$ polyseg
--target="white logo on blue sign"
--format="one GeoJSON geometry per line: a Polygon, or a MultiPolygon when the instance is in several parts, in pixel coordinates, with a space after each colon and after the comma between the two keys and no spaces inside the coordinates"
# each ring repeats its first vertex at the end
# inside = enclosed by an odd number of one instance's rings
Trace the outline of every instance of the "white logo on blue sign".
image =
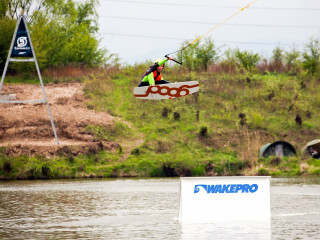
{"type": "Polygon", "coordinates": [[[199,186],[200,187],[205,190],[208,194],[211,193],[255,193],[258,189],[258,185],[256,184],[226,184],[222,185],[218,184],[216,185],[212,185],[198,184],[200,185],[195,185],[194,190],[194,192],[195,194],[199,192],[200,190],[199,186]]]}
{"type": "Polygon", "coordinates": [[[17,40],[17,47],[25,47],[27,44],[27,37],[19,37],[17,40]]]}

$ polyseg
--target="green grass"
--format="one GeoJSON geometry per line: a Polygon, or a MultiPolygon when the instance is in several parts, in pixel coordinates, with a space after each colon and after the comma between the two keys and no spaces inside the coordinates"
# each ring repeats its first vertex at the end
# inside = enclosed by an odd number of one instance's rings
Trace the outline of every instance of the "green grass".
{"type": "MultiPolygon", "coordinates": [[[[117,73],[113,76],[106,76],[103,81],[106,88],[113,89],[109,93],[100,92],[94,97],[103,101],[91,101],[95,109],[102,109],[101,102],[107,103],[105,107],[112,113],[121,116],[135,125],[139,130],[145,134],[145,141],[142,147],[135,150],[128,160],[129,161],[145,159],[156,162],[147,166],[157,165],[161,169],[166,162],[173,168],[187,172],[192,175],[204,175],[204,166],[210,162],[215,162],[215,174],[241,174],[247,162],[257,162],[257,155],[254,154],[254,159],[241,159],[235,154],[226,154],[224,149],[211,147],[217,153],[213,154],[206,151],[213,139],[219,141],[219,136],[227,132],[239,132],[244,127],[240,125],[239,113],[245,113],[245,126],[250,134],[259,131],[263,132],[276,140],[280,136],[285,136],[293,132],[287,140],[289,142],[296,142],[295,137],[302,131],[320,131],[320,127],[316,112],[320,110],[319,105],[315,107],[312,99],[319,94],[313,83],[309,83],[306,88],[301,89],[299,76],[294,77],[284,74],[255,75],[250,77],[250,82],[246,81],[248,77],[238,74],[192,74],[192,80],[198,79],[200,86],[199,94],[171,100],[154,101],[142,100],[134,98],[132,91],[139,81],[136,72],[127,69],[117,73]],[[208,130],[208,137],[202,140],[199,134],[204,125],[208,130]],[[296,113],[304,119],[302,125],[298,125],[295,121],[296,113]],[[226,164],[226,159],[236,159],[230,170],[226,164]],[[176,120],[173,116],[175,112],[180,113],[180,119],[176,120]],[[168,114],[165,118],[162,114],[165,108],[168,109],[168,114]],[[310,110],[312,118],[307,114],[310,110]],[[219,157],[220,151],[223,157],[219,157]]],[[[278,175],[299,175],[299,155],[296,162],[284,160],[279,168],[268,173],[278,175]]],[[[175,71],[169,70],[166,76],[167,80],[184,81],[189,80],[190,75],[176,75],[175,71]]],[[[90,94],[89,89],[93,89],[95,84],[102,85],[101,79],[97,78],[86,84],[86,93],[90,94]]],[[[232,147],[232,139],[230,145],[226,147],[226,151],[238,153],[238,149],[232,147]]],[[[300,145],[295,146],[298,150],[309,140],[305,139],[300,145]]],[[[142,172],[147,175],[152,170],[148,169],[142,172]]],[[[259,147],[266,143],[262,139],[259,147]]],[[[158,174],[164,174],[158,169],[158,174]]],[[[256,173],[261,175],[263,170],[256,173]]]]}
{"type": "Polygon", "coordinates": [[[152,101],[137,99],[133,96],[133,88],[138,85],[141,74],[147,66],[139,64],[135,67],[126,67],[120,70],[99,71],[84,80],[84,94],[90,99],[87,103],[88,108],[107,112],[132,124],[136,128],[131,128],[119,120],[114,127],[109,129],[101,126],[88,125],[86,130],[94,135],[97,140],[111,140],[117,142],[135,139],[142,132],[145,140],[142,145],[132,150],[127,159],[123,161],[121,153],[102,152],[96,155],[83,155],[76,157],[61,157],[48,160],[37,157],[27,157],[9,158],[2,155],[4,159],[0,161],[0,176],[28,178],[47,178],[93,176],[107,177],[126,176],[152,177],[175,176],[202,176],[206,174],[221,175],[241,175],[245,174],[287,176],[306,174],[320,175],[320,165],[317,159],[303,162],[300,157],[300,150],[310,139],[309,135],[316,136],[320,134],[319,114],[320,110],[320,89],[317,79],[305,79],[305,76],[291,76],[287,74],[251,74],[199,73],[191,72],[191,74],[169,67],[163,75],[170,81],[181,81],[198,80],[200,84],[199,93],[181,98],[168,100],[152,101]],[[258,150],[262,145],[277,140],[284,140],[293,144],[299,154],[292,158],[282,158],[280,163],[276,164],[270,159],[258,159],[258,150]],[[302,125],[297,124],[294,119],[298,113],[302,120],[302,125]],[[302,172],[301,168],[302,162],[308,165],[302,172]],[[10,163],[13,170],[8,171],[10,163]],[[173,117],[178,113],[180,118],[173,117]],[[205,128],[206,134],[202,135],[205,128]],[[305,85],[301,85],[302,80],[305,85]]]}
{"type": "Polygon", "coordinates": [[[107,128],[107,127],[102,126],[88,125],[85,130],[93,135],[94,135],[95,140],[101,140],[118,141],[122,139],[126,139],[133,138],[136,134],[133,129],[129,128],[126,124],[116,121],[114,127],[107,128]]]}
{"type": "Polygon", "coordinates": [[[116,153],[113,154],[102,150],[99,154],[93,155],[66,156],[56,157],[51,159],[47,159],[39,156],[30,157],[26,156],[13,157],[9,157],[2,154],[0,156],[0,175],[2,179],[47,179],[64,178],[87,177],[112,177],[113,169],[117,165],[120,155],[116,153]]]}
{"type": "MultiPolygon", "coordinates": [[[[40,81],[38,77],[36,76],[32,76],[28,74],[21,76],[7,76],[5,77],[4,84],[36,84],[40,84],[40,81]]],[[[43,82],[45,83],[49,82],[43,79],[43,82]]]]}

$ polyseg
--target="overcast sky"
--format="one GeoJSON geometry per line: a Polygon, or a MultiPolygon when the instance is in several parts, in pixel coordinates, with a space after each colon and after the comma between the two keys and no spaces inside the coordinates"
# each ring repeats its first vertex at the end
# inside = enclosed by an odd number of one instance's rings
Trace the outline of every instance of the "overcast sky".
{"type": "MultiPolygon", "coordinates": [[[[192,41],[198,36],[202,35],[241,9],[254,1],[240,0],[161,0],[101,0],[98,9],[101,45],[113,53],[117,53],[124,63],[132,64],[139,62],[161,58],[166,54],[180,49],[182,44],[185,40],[192,41]]],[[[320,38],[320,0],[259,0],[252,5],[231,19],[226,23],[208,34],[215,42],[217,46],[222,46],[223,51],[229,48],[238,48],[242,50],[251,50],[268,58],[272,56],[272,51],[276,46],[280,46],[287,50],[294,48],[302,50],[305,44],[309,42],[311,38],[320,38]]]]}

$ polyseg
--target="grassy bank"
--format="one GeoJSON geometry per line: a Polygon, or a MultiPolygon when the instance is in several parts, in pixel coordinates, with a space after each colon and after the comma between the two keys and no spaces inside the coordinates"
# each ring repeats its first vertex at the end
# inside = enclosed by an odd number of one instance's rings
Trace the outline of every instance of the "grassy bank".
{"type": "Polygon", "coordinates": [[[286,175],[319,174],[318,160],[307,161],[301,158],[300,150],[309,141],[319,137],[320,126],[318,117],[320,108],[319,80],[309,78],[304,74],[297,75],[262,73],[264,74],[187,73],[170,68],[165,74],[166,78],[172,81],[180,81],[197,80],[200,84],[200,90],[198,94],[172,100],[152,101],[135,99],[131,91],[139,83],[139,74],[146,66],[138,66],[115,72],[111,71],[86,82],[85,93],[92,99],[89,103],[90,107],[102,111],[108,111],[115,115],[119,115],[131,122],[145,135],[145,140],[143,145],[133,151],[127,162],[143,159],[153,164],[160,163],[165,167],[173,168],[178,175],[184,174],[197,175],[232,175],[236,174],[263,175],[286,175]],[[273,160],[258,159],[258,150],[263,145],[278,140],[284,140],[293,144],[297,151],[297,156],[292,158],[283,158],[275,164],[269,164],[273,160]],[[302,120],[298,123],[297,116],[302,120]]]}
{"type": "MultiPolygon", "coordinates": [[[[0,177],[5,178],[14,178],[33,179],[37,178],[110,177],[137,176],[141,177],[243,175],[274,175],[279,176],[320,175],[320,160],[312,159],[302,159],[300,151],[307,142],[319,137],[320,131],[319,116],[320,108],[319,79],[313,79],[303,74],[297,75],[263,73],[255,74],[233,73],[203,73],[187,72],[180,69],[168,68],[164,74],[165,78],[171,82],[197,80],[200,84],[200,91],[196,94],[177,99],[157,101],[140,100],[133,97],[133,88],[138,84],[140,76],[147,66],[139,65],[120,70],[112,69],[92,73],[83,80],[85,94],[88,99],[87,107],[99,111],[106,111],[119,118],[118,127],[113,132],[100,126],[88,126],[86,130],[91,132],[97,140],[110,140],[118,142],[124,149],[128,139],[134,139],[142,133],[143,139],[142,144],[125,157],[122,150],[114,153],[103,151],[96,155],[62,156],[51,159],[24,156],[10,157],[0,153],[0,177]],[[258,159],[258,150],[263,145],[278,140],[283,140],[291,143],[297,150],[296,157],[276,159],[272,157],[265,159],[258,159]],[[120,121],[130,122],[132,128],[120,121]]],[[[55,78],[56,82],[64,82],[55,78]]]]}

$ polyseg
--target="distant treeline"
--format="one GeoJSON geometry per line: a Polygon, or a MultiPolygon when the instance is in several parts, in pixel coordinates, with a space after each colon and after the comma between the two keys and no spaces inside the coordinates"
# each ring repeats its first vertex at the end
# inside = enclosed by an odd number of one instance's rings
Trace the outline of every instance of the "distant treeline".
{"type": "Polygon", "coordinates": [[[50,0],[0,0],[0,68],[2,71],[7,57],[17,20],[21,13],[21,9],[26,18],[32,41],[40,67],[44,68],[54,66],[63,66],[71,64],[79,64],[91,67],[103,64],[114,55],[108,53],[106,49],[99,47],[99,40],[96,35],[98,31],[97,14],[96,9],[99,2],[98,0],[77,1],[73,0],[58,0],[54,1],[50,0]]]}
{"type": "MultiPolygon", "coordinates": [[[[272,57],[269,59],[264,58],[257,53],[251,51],[235,49],[227,49],[226,51],[222,52],[221,48],[216,47],[214,41],[209,37],[203,41],[199,41],[185,49],[182,53],[183,65],[190,71],[203,71],[207,72],[209,70],[214,71],[233,72],[244,71],[252,73],[256,71],[287,72],[294,74],[300,73],[303,71],[314,76],[320,75],[320,44],[319,39],[312,38],[305,45],[303,51],[299,51],[293,47],[289,51],[279,46],[274,48],[272,57]]],[[[188,42],[184,42],[181,46],[187,46],[188,42]]]]}

